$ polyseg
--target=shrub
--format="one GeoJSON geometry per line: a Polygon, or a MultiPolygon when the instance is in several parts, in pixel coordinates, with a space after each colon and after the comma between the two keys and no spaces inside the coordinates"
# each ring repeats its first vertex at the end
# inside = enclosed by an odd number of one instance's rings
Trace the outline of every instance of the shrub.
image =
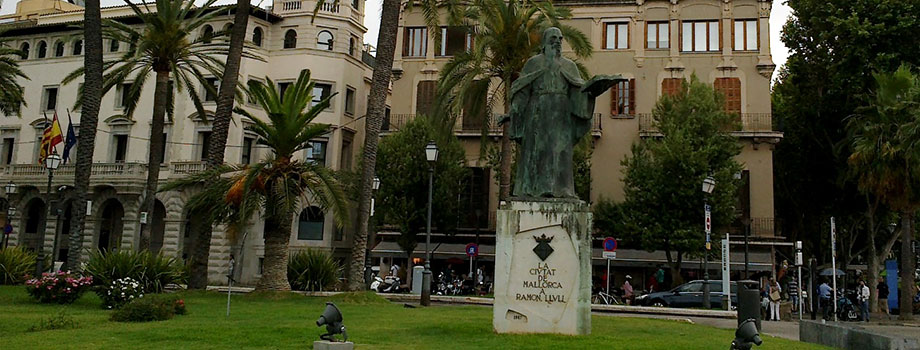
{"type": "Polygon", "coordinates": [[[176,314],[184,315],[186,312],[185,305],[183,300],[173,296],[157,295],[149,295],[144,297],[135,299],[119,309],[115,310],[111,316],[111,321],[124,322],[141,322],[158,321],[170,319],[176,314]]]}
{"type": "Polygon", "coordinates": [[[0,249],[0,285],[20,284],[26,279],[25,276],[33,272],[35,268],[36,258],[36,254],[17,246],[0,249]]]}
{"type": "Polygon", "coordinates": [[[321,291],[330,289],[335,284],[342,269],[339,265],[328,253],[319,250],[307,249],[308,250],[298,252],[291,255],[288,264],[288,279],[293,290],[321,291]]]}
{"type": "Polygon", "coordinates": [[[26,288],[30,296],[42,303],[50,303],[69,304],[75,301],[87,290],[91,287],[93,279],[89,276],[83,277],[67,272],[60,271],[56,273],[43,273],[41,278],[34,278],[26,281],[26,288]]]}
{"type": "MultiPolygon", "coordinates": [[[[96,251],[91,253],[90,258],[84,267],[84,273],[93,276],[97,286],[108,286],[118,279],[130,278],[136,281],[142,286],[145,293],[160,293],[168,284],[177,283],[183,283],[185,279],[184,266],[175,258],[152,253],[148,251],[140,251],[124,250],[112,252],[96,251]]],[[[103,290],[99,289],[97,294],[103,290]]]]}
{"type": "Polygon", "coordinates": [[[101,286],[102,289],[96,293],[99,295],[103,302],[102,306],[108,309],[119,308],[136,298],[140,298],[144,296],[144,292],[142,286],[135,280],[129,277],[125,277],[114,281],[110,284],[105,286],[101,286]]]}
{"type": "Polygon", "coordinates": [[[70,328],[76,328],[76,324],[72,316],[67,314],[63,308],[58,311],[58,313],[47,318],[40,319],[39,323],[28,328],[27,332],[33,332],[45,330],[50,330],[70,328]]]}

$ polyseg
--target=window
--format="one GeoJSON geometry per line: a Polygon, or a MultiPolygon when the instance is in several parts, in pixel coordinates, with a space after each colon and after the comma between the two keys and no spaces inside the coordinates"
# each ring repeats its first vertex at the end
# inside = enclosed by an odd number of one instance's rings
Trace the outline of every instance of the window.
{"type": "Polygon", "coordinates": [[[299,216],[298,225],[298,240],[323,240],[324,218],[324,214],[318,207],[312,206],[302,210],[299,216]]]}
{"type": "Polygon", "coordinates": [[[324,30],[318,33],[317,40],[317,48],[322,50],[333,51],[333,35],[328,31],[324,30]]]}
{"type": "Polygon", "coordinates": [[[113,162],[120,163],[125,163],[128,144],[128,135],[122,134],[117,135],[113,135],[114,151],[113,158],[113,162]]]}
{"type": "Polygon", "coordinates": [[[166,162],[167,157],[168,153],[168,135],[165,131],[162,135],[163,141],[161,147],[161,156],[162,154],[161,164],[165,164],[166,162]]]}
{"type": "Polygon", "coordinates": [[[64,54],[65,49],[64,44],[63,42],[59,41],[55,43],[54,52],[54,57],[62,57],[64,54]]]}
{"type": "Polygon", "coordinates": [[[435,93],[437,82],[433,80],[427,80],[425,81],[420,81],[417,87],[417,91],[416,114],[421,115],[427,115],[430,111],[432,105],[434,101],[435,93]]]}
{"type": "Polygon", "coordinates": [[[355,54],[356,39],[353,37],[352,36],[349,40],[348,54],[352,56],[356,55],[355,54]]]}
{"type": "Polygon", "coordinates": [[[255,104],[257,103],[255,99],[253,94],[249,92],[249,87],[259,83],[261,81],[254,79],[250,78],[247,82],[247,102],[250,104],[255,104]]]}
{"type": "Polygon", "coordinates": [[[214,35],[213,28],[209,25],[205,25],[202,31],[201,38],[202,43],[210,44],[212,40],[214,35]]]}
{"type": "Polygon", "coordinates": [[[326,166],[326,157],[327,141],[310,141],[309,143],[310,147],[306,149],[306,161],[310,163],[326,166]]]}
{"type": "Polygon", "coordinates": [[[241,153],[241,164],[251,164],[252,158],[253,147],[255,139],[251,137],[244,137],[243,142],[241,153]]]}
{"type": "Polygon", "coordinates": [[[701,292],[702,288],[702,283],[700,282],[693,282],[681,286],[677,288],[678,293],[679,292],[690,293],[696,293],[701,292]]]}
{"type": "Polygon", "coordinates": [[[405,32],[403,46],[403,56],[408,57],[425,57],[427,53],[427,27],[406,27],[405,32]]]}
{"type": "Polygon", "coordinates": [[[669,48],[669,22],[647,22],[646,33],[647,38],[646,43],[646,48],[651,49],[664,49],[669,48]]]}
{"type": "Polygon", "coordinates": [[[5,165],[12,164],[14,152],[15,138],[4,138],[2,144],[2,157],[0,157],[0,164],[5,165]]]}
{"type": "Polygon", "coordinates": [[[255,46],[260,47],[262,46],[263,33],[261,29],[262,28],[256,27],[253,31],[252,40],[255,46]]]}
{"type": "Polygon", "coordinates": [[[37,46],[37,58],[45,58],[47,53],[47,43],[44,41],[40,41],[37,46]]]}
{"type": "Polygon", "coordinates": [[[666,95],[673,96],[677,95],[681,90],[683,82],[683,79],[679,78],[666,78],[662,80],[662,95],[666,95]]]}
{"type": "Polygon", "coordinates": [[[174,114],[174,81],[170,80],[167,85],[167,115],[171,118],[174,114]]]}
{"type": "Polygon", "coordinates": [[[340,170],[352,170],[352,154],[353,156],[352,148],[353,134],[349,133],[345,133],[343,138],[341,150],[340,154],[341,156],[340,170]]]}
{"type": "Polygon", "coordinates": [[[207,84],[213,88],[204,87],[205,93],[205,97],[204,102],[216,102],[217,96],[217,92],[219,88],[219,80],[216,78],[205,78],[207,84]]]}
{"type": "Polygon", "coordinates": [[[351,5],[355,10],[359,10],[359,4],[360,0],[352,0],[351,5]]]}
{"type": "Polygon", "coordinates": [[[741,84],[739,78],[716,78],[714,85],[715,90],[719,91],[724,95],[725,103],[725,110],[730,113],[741,113],[741,84]]]}
{"type": "Polygon", "coordinates": [[[283,103],[284,96],[286,91],[292,84],[292,82],[279,82],[278,85],[278,89],[280,98],[283,103]]]}
{"type": "Polygon", "coordinates": [[[330,96],[332,91],[332,85],[323,83],[315,83],[313,90],[313,99],[310,107],[320,104],[319,103],[323,100],[330,96]]]}
{"type": "Polygon", "coordinates": [[[21,44],[20,49],[21,53],[20,54],[21,59],[25,60],[29,58],[30,44],[26,42],[25,42],[21,44]]]}
{"type": "Polygon", "coordinates": [[[116,93],[117,98],[116,103],[116,108],[122,108],[126,107],[130,99],[130,91],[132,84],[130,83],[125,83],[118,85],[116,93]]]}
{"type": "Polygon", "coordinates": [[[758,50],[758,25],[756,20],[750,19],[752,20],[736,20],[734,23],[733,39],[734,37],[734,51],[754,51],[758,50]]]}
{"type": "Polygon", "coordinates": [[[628,80],[620,81],[612,87],[612,91],[611,95],[612,99],[611,105],[612,109],[611,112],[613,116],[622,115],[635,115],[635,79],[630,79],[628,80]]]}
{"type": "Polygon", "coordinates": [[[468,28],[466,27],[441,27],[441,44],[437,54],[440,56],[452,56],[459,52],[465,51],[470,49],[472,37],[468,28]]]}
{"type": "Polygon", "coordinates": [[[57,99],[58,95],[58,87],[46,87],[44,91],[44,106],[43,111],[54,111],[56,108],[57,99]]]}
{"type": "Polygon", "coordinates": [[[110,40],[109,52],[116,52],[119,50],[120,42],[116,40],[112,39],[114,40],[110,40]]]}
{"type": "Polygon", "coordinates": [[[715,20],[711,21],[686,21],[682,22],[681,33],[682,38],[681,45],[681,51],[688,52],[696,52],[719,51],[720,47],[719,22],[715,20]]]}
{"type": "Polygon", "coordinates": [[[605,23],[604,34],[604,49],[629,49],[629,44],[628,23],[605,23]]]}
{"type": "Polygon", "coordinates": [[[82,54],[83,46],[83,40],[78,39],[74,41],[72,53],[75,57],[82,54]]]}
{"type": "Polygon", "coordinates": [[[198,131],[198,144],[200,158],[198,159],[204,162],[207,158],[207,149],[210,142],[210,138],[212,133],[211,131],[198,131]]]}
{"type": "Polygon", "coordinates": [[[297,34],[292,28],[285,33],[283,44],[283,48],[286,49],[291,49],[296,48],[297,34]]]}
{"type": "Polygon", "coordinates": [[[346,88],[345,103],[345,114],[354,116],[355,111],[355,89],[348,87],[346,88]]]}

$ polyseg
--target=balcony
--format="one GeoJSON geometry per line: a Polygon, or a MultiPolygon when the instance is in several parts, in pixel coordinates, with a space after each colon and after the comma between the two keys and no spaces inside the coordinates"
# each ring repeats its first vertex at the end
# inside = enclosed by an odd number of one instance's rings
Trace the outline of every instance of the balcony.
{"type": "MultiPolygon", "coordinates": [[[[502,129],[498,122],[500,115],[494,114],[486,120],[474,119],[458,118],[454,128],[454,133],[458,136],[463,136],[476,137],[481,136],[484,128],[488,131],[488,136],[500,136],[502,133],[502,129]]],[[[416,118],[417,114],[392,114],[387,118],[385,118],[381,126],[381,135],[388,135],[399,130],[403,127],[410,121],[416,118]]],[[[603,116],[599,113],[595,113],[593,117],[591,133],[596,137],[601,136],[603,116]]]]}
{"type": "MultiPolygon", "coordinates": [[[[323,13],[350,16],[356,20],[360,19],[360,13],[351,6],[349,2],[340,1],[338,5],[332,1],[323,1],[320,5],[318,13],[323,13]]],[[[280,8],[275,10],[278,14],[285,14],[311,12],[315,9],[316,3],[315,1],[288,0],[282,2],[280,8]]]]}
{"type": "MultiPolygon", "coordinates": [[[[782,132],[774,130],[772,117],[772,113],[741,113],[736,115],[737,123],[734,128],[728,131],[734,135],[740,137],[769,138],[775,138],[777,141],[782,138],[782,132]]],[[[655,124],[654,115],[646,113],[644,114],[639,114],[639,131],[641,136],[646,137],[657,137],[661,136],[655,124]]]]}
{"type": "MultiPolygon", "coordinates": [[[[93,163],[91,169],[91,184],[106,184],[116,186],[120,185],[129,186],[123,188],[140,189],[146,180],[147,167],[144,163],[93,163]]],[[[13,164],[0,168],[0,182],[12,181],[18,185],[34,186],[43,189],[47,186],[48,174],[43,166],[35,164],[13,164]]],[[[54,173],[53,184],[60,185],[74,185],[75,164],[67,164],[59,167],[54,173]]]]}
{"type": "Polygon", "coordinates": [[[183,177],[187,175],[198,173],[207,170],[207,163],[203,161],[182,161],[178,162],[174,162],[170,163],[170,177],[183,177]]]}

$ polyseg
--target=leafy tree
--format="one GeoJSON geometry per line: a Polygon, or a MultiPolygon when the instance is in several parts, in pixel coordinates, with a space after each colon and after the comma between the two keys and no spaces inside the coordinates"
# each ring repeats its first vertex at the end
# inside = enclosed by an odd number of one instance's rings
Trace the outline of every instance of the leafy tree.
{"type": "Polygon", "coordinates": [[[616,207],[606,204],[598,206],[608,218],[601,216],[600,228],[609,228],[617,219],[608,219],[611,214],[623,223],[617,235],[641,249],[664,251],[670,264],[673,280],[680,281],[680,265],[686,255],[703,253],[705,236],[703,227],[704,205],[703,180],[709,176],[715,177],[716,185],[713,193],[707,196],[715,226],[727,226],[733,219],[738,181],[733,177],[742,167],[733,159],[741,152],[737,140],[726,131],[734,129],[735,117],[723,110],[723,97],[710,86],[699,81],[694,74],[689,82],[685,82],[681,91],[673,96],[665,95],[657,103],[653,112],[656,126],[662,136],[643,140],[632,147],[632,154],[623,160],[625,201],[616,207]]]}
{"type": "MultiPolygon", "coordinates": [[[[920,169],[920,76],[911,72],[908,66],[904,65],[892,73],[875,73],[877,88],[873,93],[869,109],[851,119],[847,125],[850,132],[853,151],[849,158],[849,162],[857,178],[861,190],[883,202],[901,215],[901,269],[900,320],[912,319],[914,274],[916,268],[913,261],[912,244],[914,214],[920,207],[920,179],[916,175],[920,169]]],[[[870,280],[875,281],[879,270],[878,256],[871,256],[870,280]]],[[[891,238],[883,248],[889,248],[895,241],[891,238]]]]}
{"type": "Polygon", "coordinates": [[[432,226],[440,232],[450,234],[455,232],[459,214],[459,204],[457,199],[463,186],[464,181],[468,179],[469,171],[465,166],[465,152],[457,139],[451,134],[437,133],[427,118],[417,118],[408,123],[396,133],[381,140],[378,155],[377,173],[382,182],[378,191],[377,216],[382,218],[381,224],[397,226],[401,234],[397,244],[410,256],[417,246],[417,234],[425,232],[427,220],[429,167],[424,149],[430,140],[434,140],[438,147],[438,158],[433,169],[432,216],[432,226]]]}
{"type": "Polygon", "coordinates": [[[208,220],[230,224],[230,229],[236,231],[248,225],[251,218],[258,213],[265,221],[265,252],[262,276],[255,288],[259,290],[291,290],[288,278],[289,241],[292,235],[293,220],[298,208],[315,205],[324,211],[331,210],[338,226],[342,226],[347,218],[348,205],[343,188],[331,170],[322,165],[294,159],[294,153],[309,148],[311,140],[329,131],[330,125],[312,122],[328,106],[334,94],[312,107],[314,81],[310,81],[310,70],[303,70],[296,81],[284,92],[283,99],[274,82],[266,76],[266,83],[253,81],[249,83],[250,96],[267,114],[269,121],[264,121],[239,108],[233,110],[255,124],[247,128],[258,136],[258,142],[269,147],[273,156],[251,166],[222,165],[163,186],[162,191],[193,187],[205,187],[188,201],[190,211],[204,210],[210,213],[208,220]]]}
{"type": "MultiPolygon", "coordinates": [[[[19,84],[18,79],[29,79],[21,70],[17,61],[24,53],[17,49],[7,46],[9,39],[2,39],[0,42],[0,113],[7,115],[14,115],[21,116],[21,107],[26,104],[24,97],[24,88],[19,84]]],[[[0,36],[2,36],[2,31],[0,31],[0,36]]]]}

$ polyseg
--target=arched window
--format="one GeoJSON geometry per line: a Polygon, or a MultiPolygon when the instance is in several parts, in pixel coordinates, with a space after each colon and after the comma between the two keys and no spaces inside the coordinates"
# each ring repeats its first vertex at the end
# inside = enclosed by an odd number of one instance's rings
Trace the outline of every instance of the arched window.
{"type": "Polygon", "coordinates": [[[333,48],[333,35],[328,31],[323,31],[319,32],[317,39],[317,48],[323,50],[327,50],[331,51],[333,48]]]}
{"type": "Polygon", "coordinates": [[[37,58],[45,58],[47,53],[47,43],[44,41],[40,41],[37,46],[37,58]]]}
{"type": "Polygon", "coordinates": [[[223,31],[225,38],[226,36],[229,41],[230,32],[232,31],[234,23],[230,22],[232,23],[228,23],[223,26],[223,31]]]}
{"type": "Polygon", "coordinates": [[[82,54],[83,44],[83,40],[79,39],[74,41],[73,52],[73,56],[77,56],[82,54]]]}
{"type": "Polygon", "coordinates": [[[21,44],[20,48],[21,54],[20,52],[20,57],[25,60],[29,58],[30,45],[26,42],[25,42],[21,44]]]}
{"type": "Polygon", "coordinates": [[[262,31],[259,27],[255,27],[253,31],[252,38],[253,44],[261,48],[262,44],[263,33],[262,31]]]}
{"type": "Polygon", "coordinates": [[[323,240],[324,220],[324,214],[317,206],[311,206],[302,210],[299,216],[298,225],[298,240],[323,240]]]}
{"type": "Polygon", "coordinates": [[[113,39],[110,42],[109,52],[117,52],[119,49],[119,45],[120,45],[119,41],[113,39]]]}
{"type": "Polygon", "coordinates": [[[205,25],[202,31],[202,42],[209,44],[211,41],[213,37],[213,28],[209,25],[205,25]]]}
{"type": "Polygon", "coordinates": [[[55,43],[54,52],[54,57],[62,57],[64,54],[64,43],[61,41],[59,41],[55,43]]]}
{"type": "Polygon", "coordinates": [[[291,29],[286,32],[284,37],[283,48],[285,49],[289,49],[296,48],[297,35],[295,31],[291,29]]]}

